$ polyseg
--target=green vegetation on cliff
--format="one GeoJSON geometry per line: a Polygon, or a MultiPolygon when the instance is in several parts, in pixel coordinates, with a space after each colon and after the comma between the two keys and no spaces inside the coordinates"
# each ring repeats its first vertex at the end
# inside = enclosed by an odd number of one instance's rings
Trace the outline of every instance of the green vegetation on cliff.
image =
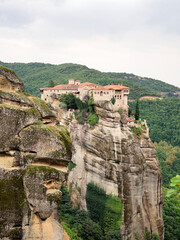
{"type": "Polygon", "coordinates": [[[90,214],[91,219],[96,222],[99,223],[104,232],[115,231],[119,229],[120,227],[122,215],[122,210],[123,210],[121,201],[118,197],[111,195],[107,195],[104,190],[100,188],[92,183],[89,183],[87,186],[86,200],[87,204],[87,208],[90,214]]]}
{"type": "Polygon", "coordinates": [[[62,94],[59,99],[60,103],[61,102],[60,106],[63,110],[72,109],[76,110],[78,111],[74,112],[74,115],[77,120],[79,124],[83,124],[86,122],[88,122],[89,123],[91,127],[93,127],[98,123],[99,119],[98,115],[95,113],[94,108],[94,100],[93,96],[90,97],[88,103],[82,101],[71,93],[67,94],[62,94]]]}
{"type": "Polygon", "coordinates": [[[51,80],[59,84],[63,84],[67,83],[68,79],[71,78],[78,79],[83,82],[89,81],[103,85],[107,85],[112,83],[116,84],[122,82],[126,86],[130,87],[130,97],[134,99],[143,96],[158,96],[160,92],[170,92],[179,91],[180,89],[164,82],[156,80],[149,78],[141,78],[137,76],[132,74],[122,73],[107,73],[98,71],[87,67],[83,65],[69,63],[69,64],[54,65],[50,64],[36,63],[30,63],[26,64],[24,63],[6,63],[0,62],[0,64],[6,67],[13,69],[20,77],[24,81],[26,91],[34,95],[39,96],[39,88],[47,87],[51,80]]]}
{"type": "MultiPolygon", "coordinates": [[[[120,200],[113,196],[109,196],[105,194],[103,190],[99,189],[98,190],[104,196],[107,201],[105,203],[105,208],[106,210],[104,214],[107,225],[103,228],[101,227],[99,222],[93,220],[91,212],[87,212],[78,208],[72,208],[72,204],[69,193],[65,187],[61,188],[62,193],[62,197],[61,202],[59,206],[59,212],[61,223],[64,228],[71,238],[73,240],[121,240],[121,235],[119,230],[113,230],[119,228],[119,206],[122,210],[122,206],[119,203],[120,200]]],[[[99,204],[96,208],[100,207],[100,200],[99,204]]],[[[98,200],[97,196],[95,200],[98,200]]],[[[100,218],[97,216],[98,220],[100,218]]]]}

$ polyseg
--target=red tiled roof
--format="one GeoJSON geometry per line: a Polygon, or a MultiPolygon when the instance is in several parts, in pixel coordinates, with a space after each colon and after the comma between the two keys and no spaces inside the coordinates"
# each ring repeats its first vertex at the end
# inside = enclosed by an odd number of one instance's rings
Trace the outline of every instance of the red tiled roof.
{"type": "Polygon", "coordinates": [[[83,83],[81,83],[80,86],[82,85],[83,86],[98,86],[98,84],[87,82],[83,83]]]}
{"type": "Polygon", "coordinates": [[[127,87],[119,84],[117,85],[110,84],[112,85],[108,85],[101,87],[99,87],[92,90],[117,90],[130,89],[127,87]]]}
{"type": "Polygon", "coordinates": [[[72,84],[63,84],[61,85],[57,85],[52,88],[44,88],[42,89],[53,90],[78,90],[78,85],[72,84]]]}
{"type": "MultiPolygon", "coordinates": [[[[104,86],[99,86],[98,84],[87,82],[83,83],[78,84],[80,85],[70,84],[65,84],[57,85],[52,88],[43,88],[41,89],[54,90],[78,90],[79,87],[89,86],[90,87],[95,87],[97,88],[92,88],[92,90],[118,90],[129,89],[129,88],[120,84],[116,85],[113,84],[104,86]]],[[[80,80],[75,80],[78,81],[80,80]]]]}

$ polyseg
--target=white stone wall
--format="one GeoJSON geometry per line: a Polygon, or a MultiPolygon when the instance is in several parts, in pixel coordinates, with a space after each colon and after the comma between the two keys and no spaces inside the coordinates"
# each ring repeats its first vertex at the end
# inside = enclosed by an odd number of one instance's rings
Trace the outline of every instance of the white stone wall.
{"type": "Polygon", "coordinates": [[[49,103],[53,100],[51,98],[53,94],[56,94],[58,97],[62,94],[75,93],[78,91],[76,90],[60,90],[54,89],[52,90],[48,89],[44,89],[42,94],[41,95],[41,99],[42,99],[47,102],[49,103]]]}

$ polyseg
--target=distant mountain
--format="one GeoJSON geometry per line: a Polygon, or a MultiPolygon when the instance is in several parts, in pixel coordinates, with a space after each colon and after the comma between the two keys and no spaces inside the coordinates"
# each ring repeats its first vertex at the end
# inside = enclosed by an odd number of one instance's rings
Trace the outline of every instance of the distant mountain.
{"type": "Polygon", "coordinates": [[[144,96],[160,96],[160,92],[165,92],[171,94],[177,91],[180,91],[180,88],[174,86],[155,79],[147,78],[140,77],[133,74],[121,73],[101,72],[97,70],[89,68],[83,65],[69,63],[65,64],[58,65],[39,63],[5,63],[0,61],[0,65],[13,69],[17,74],[23,81],[25,85],[25,90],[29,93],[34,95],[39,96],[39,88],[48,86],[49,81],[52,80],[58,84],[62,84],[67,83],[68,79],[71,78],[77,79],[83,82],[88,81],[100,84],[101,85],[105,85],[113,83],[116,84],[122,82],[126,86],[130,87],[130,98],[135,99],[144,96]]]}

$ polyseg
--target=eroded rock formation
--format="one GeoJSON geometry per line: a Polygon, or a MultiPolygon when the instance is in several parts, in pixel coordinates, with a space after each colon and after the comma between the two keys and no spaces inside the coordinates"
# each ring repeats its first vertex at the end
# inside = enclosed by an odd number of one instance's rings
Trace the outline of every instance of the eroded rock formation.
{"type": "Polygon", "coordinates": [[[118,196],[123,204],[123,211],[122,222],[120,230],[124,240],[134,240],[136,232],[143,238],[145,226],[152,232],[157,232],[162,240],[163,236],[162,204],[163,200],[162,187],[162,179],[156,154],[150,139],[146,134],[138,136],[132,132],[128,125],[127,108],[117,109],[109,102],[103,102],[95,103],[95,110],[99,117],[99,122],[93,129],[88,124],[80,125],[70,111],[64,114],[58,110],[58,100],[54,106],[58,116],[53,113],[43,101],[23,92],[24,86],[20,79],[10,70],[0,67],[0,239],[20,239],[27,240],[32,239],[53,240],[70,239],[59,223],[57,207],[60,202],[61,196],[60,187],[67,183],[70,187],[72,201],[74,206],[80,205],[81,209],[86,209],[86,194],[87,184],[92,182],[105,190],[107,194],[112,194],[118,196]],[[67,165],[70,160],[77,165],[68,175],[67,165]],[[64,126],[58,124],[59,119],[64,126]],[[71,131],[69,135],[66,127],[71,131]]]}
{"type": "Polygon", "coordinates": [[[131,131],[127,124],[127,109],[121,109],[120,114],[110,102],[95,103],[96,112],[100,119],[98,124],[92,129],[88,124],[80,125],[74,120],[69,125],[73,147],[73,152],[72,161],[77,165],[70,173],[68,178],[71,189],[72,199],[75,205],[80,204],[81,208],[86,209],[86,188],[88,183],[92,182],[105,190],[107,194],[111,193],[119,197],[123,204],[123,214],[121,227],[121,231],[124,240],[135,239],[135,232],[143,239],[144,231],[146,226],[150,232],[157,232],[162,240],[163,238],[163,230],[162,207],[163,198],[162,187],[162,178],[160,172],[159,164],[156,156],[156,152],[149,137],[145,134],[138,136],[131,131]]]}
{"type": "Polygon", "coordinates": [[[20,239],[29,240],[27,239],[59,240],[63,239],[64,230],[60,224],[57,209],[61,196],[60,187],[67,182],[67,165],[71,158],[71,141],[67,131],[64,127],[58,125],[54,114],[47,106],[44,101],[23,92],[24,88],[23,84],[13,71],[0,66],[0,239],[20,239]]]}

